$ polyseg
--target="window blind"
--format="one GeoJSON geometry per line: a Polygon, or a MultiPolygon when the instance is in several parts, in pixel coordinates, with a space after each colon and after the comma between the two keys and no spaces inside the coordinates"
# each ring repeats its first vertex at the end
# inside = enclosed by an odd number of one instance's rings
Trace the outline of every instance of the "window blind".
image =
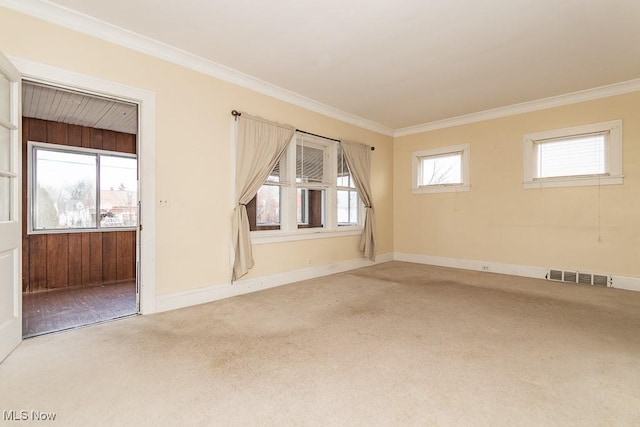
{"type": "Polygon", "coordinates": [[[324,183],[324,150],[320,148],[317,148],[305,145],[304,140],[296,146],[296,181],[300,183],[324,183]]]}
{"type": "Polygon", "coordinates": [[[574,176],[599,175],[606,174],[606,145],[609,132],[596,133],[544,140],[534,142],[537,158],[536,178],[544,178],[574,176]]]}

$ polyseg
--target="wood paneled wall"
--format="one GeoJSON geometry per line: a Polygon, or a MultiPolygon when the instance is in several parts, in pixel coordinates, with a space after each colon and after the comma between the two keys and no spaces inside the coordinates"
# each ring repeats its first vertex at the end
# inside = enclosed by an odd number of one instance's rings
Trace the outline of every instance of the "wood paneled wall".
{"type": "Polygon", "coordinates": [[[136,235],[135,231],[114,231],[46,234],[27,235],[27,141],[33,141],[130,153],[136,153],[136,135],[67,124],[30,118],[23,118],[23,208],[23,292],[33,292],[68,287],[135,279],[136,272],[135,265],[136,235]]]}

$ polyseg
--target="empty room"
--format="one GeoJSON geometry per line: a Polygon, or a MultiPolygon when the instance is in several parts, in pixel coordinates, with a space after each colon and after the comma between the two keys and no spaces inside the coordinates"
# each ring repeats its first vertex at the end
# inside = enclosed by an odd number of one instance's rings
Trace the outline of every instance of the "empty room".
{"type": "Polygon", "coordinates": [[[121,425],[640,425],[640,3],[627,0],[549,1],[301,1],[0,0],[0,424],[121,425]]]}

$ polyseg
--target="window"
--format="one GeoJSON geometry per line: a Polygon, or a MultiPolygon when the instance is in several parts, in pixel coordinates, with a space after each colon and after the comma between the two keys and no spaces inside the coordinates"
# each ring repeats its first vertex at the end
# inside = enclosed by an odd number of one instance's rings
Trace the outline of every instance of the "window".
{"type": "Polygon", "coordinates": [[[524,188],[617,184],[621,184],[623,179],[622,170],[622,120],[608,122],[536,133],[525,135],[524,140],[524,188]]]}
{"type": "Polygon", "coordinates": [[[338,146],[338,154],[337,158],[338,162],[337,179],[337,218],[338,226],[349,226],[358,225],[360,216],[360,202],[351,173],[349,170],[342,148],[338,146]]]}
{"type": "Polygon", "coordinates": [[[126,228],[136,227],[138,222],[137,171],[137,160],[135,155],[105,151],[65,147],[50,144],[29,142],[29,148],[31,155],[29,160],[31,201],[30,231],[35,233],[40,232],[126,228]]]}
{"type": "Polygon", "coordinates": [[[447,192],[468,191],[470,188],[470,170],[469,165],[470,143],[460,145],[419,151],[412,153],[413,162],[413,194],[440,192],[447,192]]]}
{"type": "Polygon", "coordinates": [[[289,147],[259,191],[247,206],[251,231],[267,232],[253,236],[272,236],[298,234],[321,233],[352,230],[361,230],[363,210],[351,175],[339,145],[330,140],[297,132],[289,147]]]}
{"type": "Polygon", "coordinates": [[[322,141],[304,134],[299,134],[296,141],[296,216],[298,228],[323,228],[325,224],[325,196],[326,188],[331,185],[331,181],[328,177],[329,173],[325,167],[329,152],[336,144],[327,144],[327,141],[322,141]]]}

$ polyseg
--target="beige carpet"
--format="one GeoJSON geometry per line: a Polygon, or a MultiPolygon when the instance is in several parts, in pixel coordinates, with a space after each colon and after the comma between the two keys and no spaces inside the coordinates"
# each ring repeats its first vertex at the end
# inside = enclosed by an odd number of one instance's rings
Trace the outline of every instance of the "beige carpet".
{"type": "Polygon", "coordinates": [[[640,293],[393,262],[176,311],[129,319],[27,340],[0,365],[0,410],[56,412],[55,425],[451,425],[577,425],[640,425],[640,293]]]}

